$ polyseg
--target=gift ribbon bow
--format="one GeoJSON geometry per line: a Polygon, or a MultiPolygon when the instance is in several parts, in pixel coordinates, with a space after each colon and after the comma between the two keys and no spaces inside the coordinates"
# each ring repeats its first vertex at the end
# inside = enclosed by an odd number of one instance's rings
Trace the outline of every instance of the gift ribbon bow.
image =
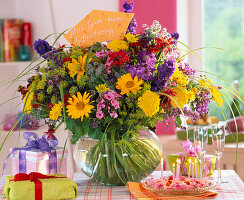
{"type": "Polygon", "coordinates": [[[41,183],[40,179],[59,178],[68,178],[66,177],[62,177],[50,176],[46,175],[36,172],[31,172],[30,174],[22,173],[16,174],[14,177],[14,179],[12,179],[8,182],[15,181],[22,181],[29,180],[35,184],[35,200],[42,200],[42,181],[41,183]]]}
{"type": "MultiPolygon", "coordinates": [[[[23,147],[17,148],[13,148],[10,153],[5,160],[4,164],[3,165],[3,174],[2,172],[3,175],[6,169],[9,157],[19,150],[19,172],[25,172],[26,168],[26,159],[25,161],[26,155],[26,151],[30,150],[39,149],[40,149],[40,151],[44,153],[47,152],[49,153],[49,167],[54,168],[56,168],[52,166],[57,162],[56,160],[57,158],[56,151],[52,152],[51,150],[55,147],[57,146],[58,142],[57,138],[54,136],[53,138],[49,139],[47,139],[47,135],[45,135],[40,139],[36,133],[32,132],[25,132],[23,135],[25,140],[27,141],[26,145],[23,147]],[[50,163],[51,158],[50,160],[51,156],[53,158],[51,162],[50,163]],[[33,136],[33,140],[32,138],[33,136]]],[[[53,173],[57,173],[57,168],[56,171],[53,173]]]]}

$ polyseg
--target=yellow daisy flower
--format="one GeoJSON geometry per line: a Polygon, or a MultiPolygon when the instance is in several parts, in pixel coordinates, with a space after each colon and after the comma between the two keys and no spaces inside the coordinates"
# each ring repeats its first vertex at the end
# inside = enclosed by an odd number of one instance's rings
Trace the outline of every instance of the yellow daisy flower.
{"type": "Polygon", "coordinates": [[[107,48],[114,51],[115,52],[119,52],[121,50],[127,50],[129,47],[128,43],[126,41],[122,40],[113,40],[107,44],[107,48]]]}
{"type": "Polygon", "coordinates": [[[212,100],[214,100],[217,104],[220,108],[221,107],[223,103],[223,99],[221,98],[221,94],[218,90],[218,88],[217,90],[214,86],[210,86],[209,89],[209,90],[212,95],[212,100]]]}
{"type": "Polygon", "coordinates": [[[109,89],[106,84],[107,83],[103,84],[100,84],[96,86],[96,90],[100,93],[102,93],[109,90],[109,89]]]}
{"type": "Polygon", "coordinates": [[[121,95],[126,94],[127,94],[127,97],[131,91],[133,94],[137,94],[136,93],[140,88],[141,90],[141,86],[139,85],[143,84],[143,80],[141,78],[139,81],[137,76],[133,77],[135,78],[133,79],[130,73],[128,73],[124,75],[119,78],[116,84],[116,88],[120,90],[121,90],[121,95]]]}
{"type": "Polygon", "coordinates": [[[90,94],[85,92],[82,97],[80,91],[79,93],[78,91],[77,96],[73,95],[72,98],[69,98],[67,108],[68,116],[71,116],[72,119],[76,119],[81,118],[81,121],[83,121],[84,116],[89,117],[89,113],[91,113],[91,109],[95,108],[94,107],[94,106],[89,104],[91,103],[90,100],[91,96],[90,94]]]}
{"type": "Polygon", "coordinates": [[[185,88],[181,87],[177,86],[179,87],[174,88],[174,90],[176,94],[176,96],[172,97],[175,99],[173,100],[172,98],[171,102],[172,106],[176,108],[179,106],[181,108],[182,108],[187,104],[189,99],[192,100],[194,99],[194,93],[191,91],[187,91],[185,88]]]}
{"type": "Polygon", "coordinates": [[[138,98],[138,105],[144,112],[146,116],[151,117],[159,111],[160,102],[160,98],[158,94],[150,91],[151,90],[147,90],[142,96],[138,98]]]}
{"type": "MultiPolygon", "coordinates": [[[[88,53],[87,53],[83,56],[79,56],[78,61],[76,59],[72,59],[72,62],[68,64],[69,73],[70,77],[74,78],[76,74],[77,76],[77,81],[83,76],[85,72],[85,68],[86,62],[88,55],[88,53]]],[[[92,58],[89,58],[88,63],[92,61],[92,58]]]]}
{"type": "Polygon", "coordinates": [[[187,84],[188,84],[188,83],[187,79],[181,71],[176,67],[174,73],[171,77],[171,81],[175,82],[180,85],[183,86],[187,84]]]}
{"type": "Polygon", "coordinates": [[[58,117],[62,116],[62,112],[61,114],[62,108],[62,103],[60,102],[54,105],[49,113],[49,116],[51,120],[57,120],[58,118],[58,117]]]}
{"type": "Polygon", "coordinates": [[[130,33],[127,33],[125,36],[126,39],[128,43],[136,43],[138,40],[138,38],[134,35],[130,33]]]}
{"type": "Polygon", "coordinates": [[[24,111],[24,113],[29,114],[31,112],[32,106],[31,104],[33,99],[34,93],[35,92],[29,91],[26,95],[23,101],[24,111]]]}

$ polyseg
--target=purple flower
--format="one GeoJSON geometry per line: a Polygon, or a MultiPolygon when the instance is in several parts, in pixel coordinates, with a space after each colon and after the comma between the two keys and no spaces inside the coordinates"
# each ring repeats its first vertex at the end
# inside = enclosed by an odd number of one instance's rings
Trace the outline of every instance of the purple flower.
{"type": "Polygon", "coordinates": [[[175,32],[174,33],[170,33],[171,36],[176,40],[180,39],[179,38],[179,33],[175,32]]]}
{"type": "Polygon", "coordinates": [[[40,39],[39,39],[35,41],[33,45],[35,49],[39,55],[46,59],[47,57],[46,53],[51,51],[55,49],[52,46],[51,47],[47,41],[40,39]]]}
{"type": "Polygon", "coordinates": [[[133,9],[133,6],[134,2],[128,3],[127,1],[123,4],[124,12],[129,13],[131,13],[133,9]]]}
{"type": "Polygon", "coordinates": [[[184,63],[184,67],[183,68],[181,64],[178,68],[184,75],[189,75],[194,76],[196,72],[195,70],[190,67],[188,63],[184,63]]]}
{"type": "Polygon", "coordinates": [[[203,115],[207,114],[209,109],[208,106],[208,105],[210,102],[209,97],[210,99],[209,95],[210,97],[210,92],[208,91],[201,91],[200,93],[196,94],[195,105],[195,109],[199,114],[203,115]]]}
{"type": "MultiPolygon", "coordinates": [[[[133,17],[129,25],[126,33],[128,33],[128,32],[132,34],[136,35],[136,30],[137,24],[135,18],[133,17]]],[[[124,12],[129,13],[131,13],[133,9],[133,6],[134,2],[128,3],[127,1],[123,4],[124,12]]]]}
{"type": "Polygon", "coordinates": [[[165,60],[163,64],[159,67],[158,66],[157,72],[154,77],[154,78],[151,83],[151,90],[154,91],[158,91],[163,89],[166,83],[173,74],[175,69],[175,64],[173,60],[174,59],[168,59],[170,60],[165,60]]]}
{"type": "Polygon", "coordinates": [[[138,51],[138,56],[140,64],[145,65],[149,68],[153,68],[154,70],[155,60],[155,55],[152,53],[148,51],[140,51],[139,53],[138,51]]]}

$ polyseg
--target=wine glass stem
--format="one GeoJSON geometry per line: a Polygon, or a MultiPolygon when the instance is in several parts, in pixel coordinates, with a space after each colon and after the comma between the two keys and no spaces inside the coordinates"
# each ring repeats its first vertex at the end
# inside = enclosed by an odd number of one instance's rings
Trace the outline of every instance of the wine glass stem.
{"type": "Polygon", "coordinates": [[[220,179],[221,178],[221,174],[220,163],[220,157],[217,157],[218,161],[218,178],[220,179]]]}
{"type": "Polygon", "coordinates": [[[201,160],[200,165],[200,179],[204,178],[203,177],[203,162],[201,160]]]}

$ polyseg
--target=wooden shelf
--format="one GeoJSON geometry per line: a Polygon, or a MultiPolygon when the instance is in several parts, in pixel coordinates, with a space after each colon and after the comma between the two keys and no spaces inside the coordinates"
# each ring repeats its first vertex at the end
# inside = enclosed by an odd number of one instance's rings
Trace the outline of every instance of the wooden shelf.
{"type": "Polygon", "coordinates": [[[20,66],[25,65],[25,66],[29,65],[31,61],[18,61],[14,62],[0,62],[0,67],[7,67],[16,66],[20,66]]]}

